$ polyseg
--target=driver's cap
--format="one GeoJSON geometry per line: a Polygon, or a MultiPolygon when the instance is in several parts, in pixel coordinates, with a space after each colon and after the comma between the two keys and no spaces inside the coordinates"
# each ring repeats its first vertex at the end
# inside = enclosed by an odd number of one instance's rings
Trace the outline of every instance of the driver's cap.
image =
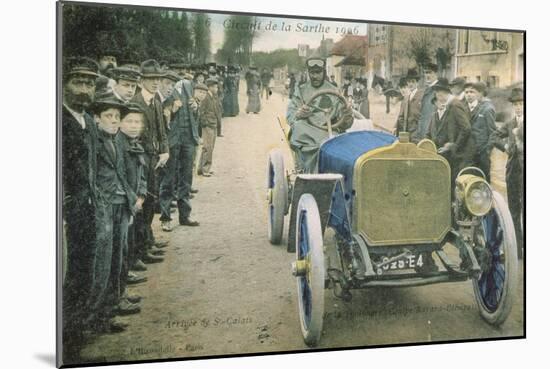
{"type": "Polygon", "coordinates": [[[324,71],[326,66],[326,62],[323,58],[313,57],[308,59],[307,58],[306,65],[308,69],[308,70],[315,71],[324,71]]]}

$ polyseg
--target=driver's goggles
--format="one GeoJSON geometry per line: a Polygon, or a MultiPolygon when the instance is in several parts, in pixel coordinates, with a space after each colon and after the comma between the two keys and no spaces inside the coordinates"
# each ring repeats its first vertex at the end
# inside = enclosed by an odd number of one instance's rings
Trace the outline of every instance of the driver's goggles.
{"type": "Polygon", "coordinates": [[[307,61],[307,68],[316,67],[324,68],[325,67],[325,63],[324,60],[320,59],[311,59],[307,61]]]}

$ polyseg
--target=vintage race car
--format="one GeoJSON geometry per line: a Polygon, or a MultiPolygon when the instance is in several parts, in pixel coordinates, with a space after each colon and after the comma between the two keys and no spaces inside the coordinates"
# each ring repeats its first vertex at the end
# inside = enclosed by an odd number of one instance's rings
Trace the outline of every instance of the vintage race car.
{"type": "Polygon", "coordinates": [[[320,147],[317,174],[300,174],[286,170],[281,150],[272,150],[268,157],[267,179],[268,238],[274,245],[282,242],[285,216],[289,215],[287,251],[295,253],[296,259],[292,264],[292,272],[297,282],[299,317],[304,340],[307,345],[314,346],[320,341],[323,321],[325,288],[333,289],[334,295],[348,301],[352,298],[351,290],[373,287],[402,287],[471,280],[481,316],[490,324],[498,325],[505,321],[511,310],[517,278],[517,255],[514,228],[506,200],[488,184],[482,171],[476,168],[466,168],[459,173],[451,189],[451,172],[447,160],[439,155],[432,141],[424,140],[417,145],[410,142],[405,132],[397,137],[385,132],[369,130],[343,133],[327,140],[320,147]],[[333,228],[335,242],[324,242],[326,228],[333,228]],[[446,252],[450,247],[454,252],[446,252]]]}

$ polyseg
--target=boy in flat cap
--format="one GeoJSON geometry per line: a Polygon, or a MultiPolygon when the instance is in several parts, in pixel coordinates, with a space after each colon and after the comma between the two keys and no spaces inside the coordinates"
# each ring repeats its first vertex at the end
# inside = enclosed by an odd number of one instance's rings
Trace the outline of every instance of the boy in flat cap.
{"type": "Polygon", "coordinates": [[[488,182],[490,183],[491,173],[491,152],[493,148],[491,138],[496,130],[495,120],[496,116],[495,108],[489,99],[483,97],[484,93],[486,89],[486,85],[482,82],[475,83],[464,83],[464,96],[470,115],[471,131],[475,144],[476,149],[473,159],[473,165],[477,167],[483,171],[488,182]]]}
{"type": "Polygon", "coordinates": [[[493,136],[492,140],[496,148],[507,153],[508,157],[506,165],[506,179],[508,204],[514,224],[517,242],[518,253],[518,257],[522,259],[523,253],[523,249],[524,195],[524,135],[525,129],[524,106],[524,93],[522,88],[514,88],[511,92],[509,99],[513,106],[514,115],[512,119],[504,124],[504,126],[497,130],[493,136]]]}
{"type": "MultiPolygon", "coordinates": [[[[145,240],[142,230],[144,229],[143,208],[143,204],[147,195],[146,170],[145,151],[140,142],[140,137],[144,128],[144,114],[140,106],[133,103],[126,104],[126,112],[121,115],[120,129],[115,138],[115,142],[124,160],[126,175],[128,184],[137,197],[134,207],[134,218],[128,229],[128,254],[123,266],[123,274],[128,276],[126,282],[129,284],[134,284],[146,281],[147,279],[132,272],[133,271],[143,271],[148,270],[142,260],[153,255],[149,255],[148,247],[145,244],[145,240]]],[[[128,298],[125,288],[122,288],[123,294],[130,302],[136,302],[140,299],[128,298]]]]}
{"type": "Polygon", "coordinates": [[[208,92],[199,107],[199,118],[202,131],[203,148],[201,158],[201,162],[199,168],[199,174],[209,178],[213,173],[211,170],[214,146],[215,146],[217,126],[222,117],[221,107],[218,100],[218,83],[216,79],[210,78],[207,81],[208,92]]]}
{"type": "Polygon", "coordinates": [[[121,113],[125,113],[126,107],[116,99],[112,94],[105,96],[98,97],[92,107],[94,118],[98,128],[97,183],[100,196],[104,199],[104,203],[96,209],[96,222],[97,246],[94,267],[94,280],[89,304],[93,312],[90,322],[91,328],[98,333],[123,331],[128,325],[114,318],[116,314],[128,314],[140,312],[139,305],[131,303],[122,297],[125,284],[123,280],[127,277],[122,272],[124,255],[127,255],[127,235],[130,218],[138,201],[136,194],[130,187],[127,181],[123,155],[115,143],[114,139],[119,129],[121,113]]]}

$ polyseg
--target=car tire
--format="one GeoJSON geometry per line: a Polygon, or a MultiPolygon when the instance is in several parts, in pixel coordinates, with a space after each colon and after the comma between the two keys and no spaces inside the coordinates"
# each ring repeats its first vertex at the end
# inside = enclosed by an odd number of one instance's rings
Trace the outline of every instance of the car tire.
{"type": "Polygon", "coordinates": [[[296,260],[308,260],[308,266],[307,271],[304,275],[296,277],[298,294],[298,304],[300,324],[304,341],[308,346],[313,347],[318,344],[322,331],[324,308],[325,268],[325,261],[323,247],[323,237],[318,207],[314,197],[310,194],[303,194],[300,198],[297,208],[296,231],[296,260]]]}
{"type": "Polygon", "coordinates": [[[267,196],[268,204],[267,208],[268,224],[268,239],[273,244],[280,244],[282,239],[284,224],[284,219],[286,212],[288,200],[288,184],[284,166],[284,159],[281,151],[277,149],[271,151],[269,154],[267,170],[267,196]]]}
{"type": "Polygon", "coordinates": [[[503,197],[497,192],[493,190],[493,207],[482,219],[481,231],[487,248],[489,252],[489,268],[480,275],[478,279],[472,281],[476,300],[480,313],[484,320],[493,325],[500,325],[506,320],[510,313],[513,304],[517,282],[517,250],[514,226],[508,207],[503,197]]]}

